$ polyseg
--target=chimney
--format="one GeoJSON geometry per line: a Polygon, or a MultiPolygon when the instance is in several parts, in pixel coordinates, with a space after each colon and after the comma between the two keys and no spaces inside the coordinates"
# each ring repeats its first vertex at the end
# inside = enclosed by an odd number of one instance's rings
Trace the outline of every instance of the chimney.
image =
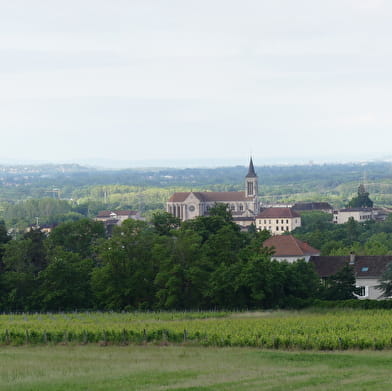
{"type": "Polygon", "coordinates": [[[349,265],[354,265],[355,263],[355,254],[354,252],[350,252],[350,258],[349,265]]]}

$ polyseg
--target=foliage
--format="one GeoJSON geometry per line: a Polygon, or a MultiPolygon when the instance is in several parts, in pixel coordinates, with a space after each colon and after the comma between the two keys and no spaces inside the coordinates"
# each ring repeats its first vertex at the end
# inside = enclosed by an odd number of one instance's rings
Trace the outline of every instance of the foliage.
{"type": "Polygon", "coordinates": [[[342,269],[332,276],[327,279],[327,285],[323,296],[327,300],[344,300],[353,299],[356,297],[354,294],[359,292],[355,285],[356,279],[355,281],[354,271],[352,265],[346,264],[342,269]]]}
{"type": "Polygon", "coordinates": [[[152,343],[164,344],[171,343],[191,344],[205,346],[243,346],[270,349],[280,349],[321,350],[325,351],[355,349],[366,349],[379,350],[392,348],[391,334],[392,314],[389,310],[336,310],[289,312],[225,313],[170,313],[164,312],[150,313],[96,313],[92,312],[82,313],[42,314],[0,315],[0,344],[5,345],[73,343],[129,344],[152,343]]]}
{"type": "Polygon", "coordinates": [[[389,263],[386,268],[380,279],[380,283],[378,287],[378,288],[382,290],[384,298],[385,297],[391,297],[392,295],[392,263],[389,263]]]}
{"type": "Polygon", "coordinates": [[[361,184],[358,188],[358,192],[357,196],[352,198],[348,204],[348,207],[355,208],[372,208],[373,206],[373,201],[369,198],[369,194],[368,191],[367,193],[363,184],[361,184]]]}
{"type": "Polygon", "coordinates": [[[294,236],[321,250],[321,255],[347,255],[354,251],[358,255],[388,255],[392,254],[392,214],[384,221],[367,221],[362,224],[351,219],[346,224],[336,224],[328,223],[326,214],[313,212],[309,214],[304,214],[303,225],[292,232],[294,236]]]}
{"type": "Polygon", "coordinates": [[[181,223],[166,213],[157,214],[152,224],[129,219],[114,229],[111,237],[106,238],[103,223],[85,219],[60,224],[47,236],[37,229],[31,230],[21,238],[4,243],[3,272],[0,276],[0,309],[5,310],[62,310],[94,308],[113,310],[146,309],[233,308],[269,308],[295,306],[296,300],[306,300],[316,297],[319,284],[311,265],[300,262],[293,264],[270,261],[270,252],[262,247],[262,242],[269,236],[269,232],[241,232],[225,206],[218,205],[211,209],[211,215],[181,223]]]}

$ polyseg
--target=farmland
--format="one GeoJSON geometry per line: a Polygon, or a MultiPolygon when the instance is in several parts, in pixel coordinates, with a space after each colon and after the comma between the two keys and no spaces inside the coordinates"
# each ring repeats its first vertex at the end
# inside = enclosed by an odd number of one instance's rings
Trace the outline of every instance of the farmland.
{"type": "Polygon", "coordinates": [[[67,390],[80,391],[92,390],[97,391],[160,391],[166,390],[187,391],[270,391],[303,390],[309,391],[332,390],[356,391],[361,390],[383,391],[391,388],[390,370],[392,363],[392,352],[370,352],[366,351],[324,352],[269,351],[251,348],[229,348],[138,345],[122,346],[99,346],[90,344],[85,346],[66,345],[42,346],[4,347],[0,348],[0,390],[5,391],[63,391],[67,390]]]}
{"type": "Polygon", "coordinates": [[[244,313],[202,312],[112,313],[85,312],[81,313],[0,315],[0,345],[81,344],[122,345],[134,344],[165,345],[173,344],[182,345],[222,347],[254,347],[266,349],[334,351],[352,349],[380,350],[392,348],[392,313],[387,310],[338,310],[326,312],[305,311],[301,312],[277,311],[244,313]]]}

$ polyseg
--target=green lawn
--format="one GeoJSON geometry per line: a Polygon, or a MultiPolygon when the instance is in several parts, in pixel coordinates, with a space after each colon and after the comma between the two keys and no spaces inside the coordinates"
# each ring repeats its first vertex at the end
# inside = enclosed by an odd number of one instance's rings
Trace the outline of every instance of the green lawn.
{"type": "Polygon", "coordinates": [[[0,347],[0,391],[63,390],[101,390],[110,391],[135,390],[139,391],[150,390],[202,391],[209,390],[219,391],[228,390],[238,391],[247,390],[332,390],[357,391],[368,390],[375,391],[392,389],[391,369],[392,365],[392,352],[349,351],[336,353],[285,351],[268,351],[251,348],[209,348],[185,346],[99,346],[92,344],[84,346],[42,346],[0,347]]]}

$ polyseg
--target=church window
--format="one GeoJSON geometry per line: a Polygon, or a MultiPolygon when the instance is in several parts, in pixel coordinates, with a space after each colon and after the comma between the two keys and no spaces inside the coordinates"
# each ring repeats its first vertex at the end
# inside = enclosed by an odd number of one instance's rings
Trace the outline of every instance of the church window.
{"type": "Polygon", "coordinates": [[[253,182],[248,182],[247,185],[248,195],[253,195],[253,182]]]}
{"type": "Polygon", "coordinates": [[[242,203],[239,207],[239,210],[242,211],[243,211],[243,207],[242,203]]]}
{"type": "Polygon", "coordinates": [[[233,210],[235,210],[235,205],[231,205],[231,210],[235,211],[233,210]]]}

